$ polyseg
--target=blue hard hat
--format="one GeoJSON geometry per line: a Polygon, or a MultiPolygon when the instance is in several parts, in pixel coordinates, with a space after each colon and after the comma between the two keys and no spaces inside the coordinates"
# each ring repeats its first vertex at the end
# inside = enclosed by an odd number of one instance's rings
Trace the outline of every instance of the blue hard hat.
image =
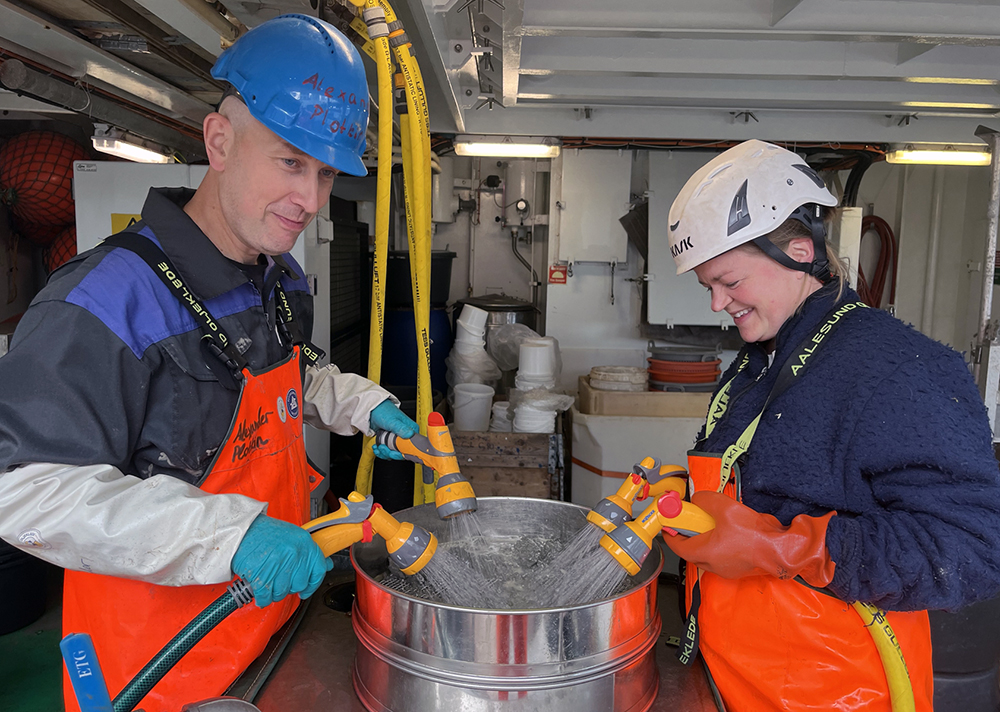
{"type": "Polygon", "coordinates": [[[351,175],[362,176],[368,174],[361,158],[365,149],[368,118],[368,86],[360,53],[335,27],[319,19],[299,14],[286,14],[267,21],[249,31],[221,55],[212,69],[212,77],[227,81],[238,91],[253,117],[280,137],[307,154],[338,170],[351,175]]]}

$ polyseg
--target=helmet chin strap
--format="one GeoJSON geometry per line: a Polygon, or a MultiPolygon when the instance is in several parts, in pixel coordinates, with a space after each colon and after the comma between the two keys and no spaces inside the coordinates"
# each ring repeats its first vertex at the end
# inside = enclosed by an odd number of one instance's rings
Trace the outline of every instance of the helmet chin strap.
{"type": "Polygon", "coordinates": [[[786,253],[771,242],[766,235],[755,238],[752,242],[773,259],[787,268],[805,272],[817,278],[824,286],[834,280],[827,257],[825,240],[826,232],[822,217],[822,207],[817,204],[806,204],[797,208],[789,217],[802,223],[811,230],[814,252],[814,260],[808,263],[795,261],[786,253]]]}

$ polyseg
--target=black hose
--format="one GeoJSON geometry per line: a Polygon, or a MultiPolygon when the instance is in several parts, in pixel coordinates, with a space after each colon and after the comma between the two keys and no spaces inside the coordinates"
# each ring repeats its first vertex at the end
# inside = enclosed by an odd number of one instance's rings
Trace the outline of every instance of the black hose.
{"type": "Polygon", "coordinates": [[[232,613],[253,600],[253,595],[249,586],[241,579],[237,578],[222,595],[207,607],[187,625],[168,643],[164,646],[122,690],[113,701],[113,712],[131,712],[148,693],[174,666],[188,652],[204,637],[232,613]]]}
{"type": "Polygon", "coordinates": [[[864,174],[873,162],[873,158],[871,154],[866,152],[858,152],[855,165],[850,172],[845,185],[842,203],[843,207],[852,207],[856,206],[861,182],[864,174]]]}

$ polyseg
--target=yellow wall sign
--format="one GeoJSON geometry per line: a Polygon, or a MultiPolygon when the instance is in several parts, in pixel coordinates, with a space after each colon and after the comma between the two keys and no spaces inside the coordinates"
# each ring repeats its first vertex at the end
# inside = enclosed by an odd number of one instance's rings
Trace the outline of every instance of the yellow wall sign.
{"type": "Polygon", "coordinates": [[[133,225],[142,219],[141,215],[137,214],[127,214],[111,213],[111,220],[112,234],[117,233],[133,225]]]}

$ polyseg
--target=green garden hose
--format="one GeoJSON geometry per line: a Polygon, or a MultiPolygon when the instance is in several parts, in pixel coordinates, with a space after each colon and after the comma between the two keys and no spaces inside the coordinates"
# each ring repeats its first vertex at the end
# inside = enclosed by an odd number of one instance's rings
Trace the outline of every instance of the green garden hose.
{"type": "Polygon", "coordinates": [[[113,701],[113,712],[132,712],[139,703],[176,663],[213,629],[232,613],[253,600],[253,594],[249,586],[241,579],[237,578],[224,593],[206,608],[177,634],[170,642],[165,645],[121,691],[113,701]]]}

